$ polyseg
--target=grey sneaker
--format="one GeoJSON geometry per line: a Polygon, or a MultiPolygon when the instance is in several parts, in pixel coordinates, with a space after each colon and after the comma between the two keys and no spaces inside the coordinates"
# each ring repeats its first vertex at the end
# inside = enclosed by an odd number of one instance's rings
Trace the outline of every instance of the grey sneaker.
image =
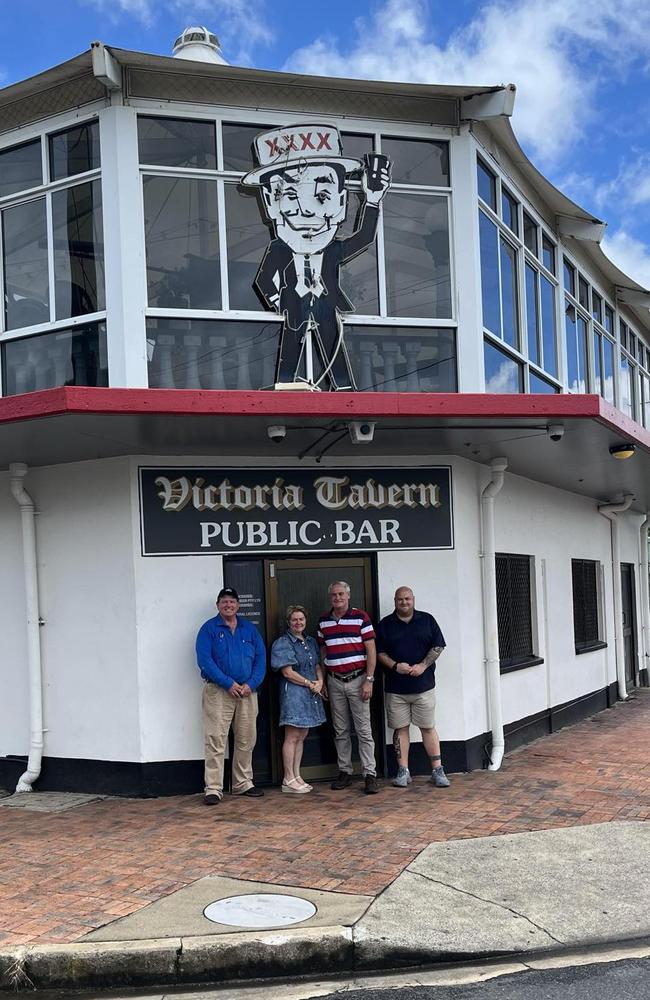
{"type": "Polygon", "coordinates": [[[450,782],[446,775],[442,766],[433,769],[430,780],[435,787],[442,788],[450,786],[450,782]]]}
{"type": "Polygon", "coordinates": [[[412,781],[409,769],[403,766],[399,766],[397,775],[392,783],[392,786],[406,788],[412,781]]]}

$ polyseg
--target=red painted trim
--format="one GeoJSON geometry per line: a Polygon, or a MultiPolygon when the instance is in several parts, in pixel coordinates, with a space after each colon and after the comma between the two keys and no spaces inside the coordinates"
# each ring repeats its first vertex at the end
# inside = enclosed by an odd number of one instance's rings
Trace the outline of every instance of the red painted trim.
{"type": "Polygon", "coordinates": [[[146,415],[183,415],[266,416],[276,418],[376,419],[405,417],[482,420],[528,420],[593,419],[607,426],[624,440],[630,440],[650,450],[650,434],[597,395],[558,394],[554,395],[532,394],[338,393],[101,388],[82,387],[62,387],[0,399],[0,424],[67,414],[146,415]]]}

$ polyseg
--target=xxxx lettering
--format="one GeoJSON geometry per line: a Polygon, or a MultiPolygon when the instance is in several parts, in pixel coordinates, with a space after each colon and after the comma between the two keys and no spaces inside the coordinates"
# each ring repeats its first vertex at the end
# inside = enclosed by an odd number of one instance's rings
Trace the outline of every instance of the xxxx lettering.
{"type": "Polygon", "coordinates": [[[288,134],[265,140],[272,156],[279,156],[292,150],[299,152],[309,149],[317,151],[324,149],[333,151],[330,142],[331,133],[327,132],[322,133],[317,131],[315,140],[313,132],[299,133],[297,139],[295,134],[288,134]]]}

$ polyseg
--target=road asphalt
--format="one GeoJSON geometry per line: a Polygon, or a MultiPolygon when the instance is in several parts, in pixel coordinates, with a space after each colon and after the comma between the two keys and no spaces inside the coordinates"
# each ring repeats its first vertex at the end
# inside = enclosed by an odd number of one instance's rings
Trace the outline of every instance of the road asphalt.
{"type": "Polygon", "coordinates": [[[535,956],[607,943],[650,939],[650,867],[650,824],[627,821],[429,844],[378,897],[217,878],[203,878],[68,945],[26,945],[0,950],[0,989],[120,987],[203,983],[346,974],[361,971],[503,958],[526,960],[535,956]],[[251,929],[211,922],[202,912],[209,902],[255,893],[271,893],[308,900],[316,912],[299,924],[251,929]]]}

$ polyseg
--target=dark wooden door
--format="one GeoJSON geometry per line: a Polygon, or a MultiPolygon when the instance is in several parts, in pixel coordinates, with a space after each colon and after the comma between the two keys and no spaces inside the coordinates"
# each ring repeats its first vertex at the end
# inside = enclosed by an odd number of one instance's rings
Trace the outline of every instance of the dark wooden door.
{"type": "Polygon", "coordinates": [[[636,686],[636,673],[637,667],[636,644],[635,613],[635,598],[634,565],[621,562],[622,617],[623,621],[623,640],[624,648],[626,685],[628,688],[636,686]]]}
{"type": "MultiPolygon", "coordinates": [[[[365,609],[373,617],[374,603],[372,587],[371,557],[360,557],[285,559],[266,559],[265,566],[267,605],[267,633],[269,646],[286,628],[286,607],[291,604],[302,604],[307,610],[307,633],[316,637],[318,617],[329,607],[328,587],[333,581],[344,580],[351,586],[351,605],[365,609]]],[[[307,780],[326,779],[336,774],[337,766],[333,732],[327,707],[328,722],[310,731],[305,742],[302,773],[307,780]]],[[[280,749],[284,731],[277,725],[278,711],[278,698],[276,689],[272,694],[274,719],[272,724],[276,737],[274,751],[274,773],[277,781],[281,779],[281,766],[280,749]]],[[[381,700],[380,685],[376,685],[371,708],[379,763],[383,756],[383,729],[381,733],[381,742],[377,742],[381,718],[381,700]]],[[[355,770],[360,770],[356,744],[353,740],[355,770]]]]}

